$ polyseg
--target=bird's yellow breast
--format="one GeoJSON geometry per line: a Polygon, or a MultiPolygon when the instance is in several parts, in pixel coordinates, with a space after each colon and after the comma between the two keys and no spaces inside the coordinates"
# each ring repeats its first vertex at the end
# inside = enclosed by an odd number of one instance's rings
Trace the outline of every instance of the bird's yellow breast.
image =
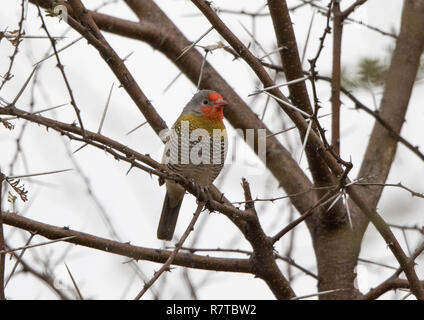
{"type": "Polygon", "coordinates": [[[182,121],[186,121],[189,122],[189,129],[190,131],[201,128],[207,130],[211,137],[213,136],[213,130],[216,129],[225,130],[225,126],[222,120],[213,119],[209,119],[203,116],[199,116],[191,114],[186,114],[180,116],[175,123],[173,127],[176,129],[179,129],[182,121]]]}

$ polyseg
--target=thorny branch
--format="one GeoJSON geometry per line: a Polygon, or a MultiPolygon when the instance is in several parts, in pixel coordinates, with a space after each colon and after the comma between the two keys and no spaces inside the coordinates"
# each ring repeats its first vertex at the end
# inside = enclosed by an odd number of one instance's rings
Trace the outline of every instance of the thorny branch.
{"type": "Polygon", "coordinates": [[[65,73],[63,64],[62,64],[57,50],[56,47],[55,39],[52,38],[48,30],[41,12],[40,6],[39,6],[37,1],[36,0],[39,17],[42,23],[42,27],[50,40],[57,62],[57,66],[59,69],[62,75],[71,100],[71,105],[72,105],[74,109],[80,126],[83,132],[84,132],[84,128],[81,116],[81,112],[76,103],[71,86],[67,77],[65,73]]]}

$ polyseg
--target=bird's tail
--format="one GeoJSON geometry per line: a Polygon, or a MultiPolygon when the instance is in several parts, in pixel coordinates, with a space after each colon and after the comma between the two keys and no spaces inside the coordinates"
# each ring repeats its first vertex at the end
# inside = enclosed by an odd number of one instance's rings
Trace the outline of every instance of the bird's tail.
{"type": "Polygon", "coordinates": [[[165,196],[164,202],[161,215],[157,232],[157,238],[163,240],[172,240],[176,225],[180,209],[183,200],[183,196],[175,205],[176,206],[172,206],[168,191],[165,196]]]}

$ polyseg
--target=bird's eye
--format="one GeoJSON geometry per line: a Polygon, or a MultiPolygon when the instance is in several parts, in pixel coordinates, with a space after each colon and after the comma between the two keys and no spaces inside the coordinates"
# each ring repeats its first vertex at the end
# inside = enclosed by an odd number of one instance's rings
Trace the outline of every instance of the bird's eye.
{"type": "Polygon", "coordinates": [[[206,105],[210,102],[208,100],[204,100],[203,103],[205,105],[206,105]]]}

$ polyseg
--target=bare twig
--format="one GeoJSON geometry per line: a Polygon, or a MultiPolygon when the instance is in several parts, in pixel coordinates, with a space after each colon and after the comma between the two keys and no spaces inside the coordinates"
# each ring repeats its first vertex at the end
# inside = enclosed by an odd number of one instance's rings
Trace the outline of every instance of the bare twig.
{"type": "Polygon", "coordinates": [[[340,10],[340,4],[338,0],[335,0],[333,7],[333,53],[332,60],[333,58],[332,67],[332,93],[331,97],[332,109],[332,131],[331,144],[336,154],[340,154],[340,109],[341,101],[340,103],[341,71],[341,51],[342,43],[343,21],[343,16],[340,10]]]}
{"type": "Polygon", "coordinates": [[[162,266],[155,274],[153,278],[147,283],[135,298],[135,300],[139,300],[149,289],[154,283],[165,271],[169,271],[169,267],[173,262],[178,252],[181,248],[189,235],[194,228],[194,226],[205,204],[204,202],[200,202],[197,208],[189,225],[184,233],[181,238],[176,245],[175,248],[167,260],[162,266]]]}
{"type": "MultiPolygon", "coordinates": [[[[216,249],[208,248],[200,248],[186,247],[182,247],[181,250],[185,250],[191,252],[191,253],[198,252],[221,252],[236,253],[245,254],[250,256],[254,253],[253,252],[246,250],[237,249],[233,249],[215,248],[216,249]]],[[[275,257],[287,263],[287,264],[296,268],[308,275],[318,280],[318,276],[306,268],[301,266],[295,262],[292,258],[283,256],[279,254],[275,253],[275,257]]]]}
{"type": "Polygon", "coordinates": [[[409,192],[410,193],[412,197],[416,197],[423,198],[424,200],[424,193],[417,192],[405,186],[400,182],[396,184],[388,183],[384,183],[366,182],[357,182],[354,184],[365,186],[376,186],[391,187],[395,187],[403,189],[409,192]]]}
{"type": "MultiPolygon", "coordinates": [[[[18,266],[21,261],[24,254],[26,250],[26,248],[24,248],[20,253],[9,275],[5,284],[5,288],[13,276],[18,266]]],[[[36,234],[35,233],[31,233],[31,235],[25,245],[25,247],[27,247],[33,238],[36,234]]]]}
{"type": "Polygon", "coordinates": [[[3,77],[3,80],[0,86],[0,90],[2,89],[6,82],[10,80],[13,76],[11,73],[15,60],[16,57],[19,51],[19,46],[22,40],[22,36],[23,36],[25,32],[23,28],[23,26],[25,18],[25,8],[26,0],[22,0],[21,3],[21,17],[20,17],[18,29],[16,37],[14,39],[14,51],[11,56],[10,58],[10,62],[8,68],[8,69],[3,77]]]}
{"type": "MultiPolygon", "coordinates": [[[[39,114],[56,109],[68,105],[68,103],[63,104],[52,107],[46,108],[44,109],[31,112],[28,113],[31,114],[39,114]]],[[[17,119],[19,118],[15,116],[13,117],[2,118],[2,120],[10,121],[11,120],[17,119]]]]}
{"type": "Polygon", "coordinates": [[[343,18],[344,19],[348,17],[355,9],[364,4],[367,0],[356,0],[353,4],[341,12],[340,12],[343,18]]]}
{"type": "Polygon", "coordinates": [[[301,216],[290,223],[275,235],[271,237],[272,244],[280,240],[284,235],[297,226],[297,225],[317,211],[315,209],[326,204],[331,201],[338,197],[338,190],[335,194],[334,190],[333,192],[327,192],[322,198],[317,201],[315,205],[301,215],[301,216]]]}
{"type": "MultiPolygon", "coordinates": [[[[65,238],[71,236],[75,237],[64,241],[87,247],[132,258],[138,260],[145,260],[160,263],[165,263],[171,254],[171,252],[166,250],[153,249],[136,246],[126,243],[111,240],[72,230],[66,227],[57,227],[39,222],[14,214],[9,214],[2,212],[3,223],[25,230],[32,231],[36,231],[38,235],[51,239],[65,238]]],[[[196,268],[208,270],[248,273],[252,273],[253,270],[249,259],[237,259],[208,257],[191,254],[186,254],[178,253],[174,259],[173,264],[192,268],[196,268]]]]}
{"type": "Polygon", "coordinates": [[[24,260],[19,258],[18,254],[14,252],[12,253],[15,258],[19,260],[22,267],[22,271],[28,273],[32,275],[41,281],[50,289],[61,299],[64,300],[68,300],[70,299],[62,290],[58,289],[55,283],[55,279],[53,277],[50,273],[42,272],[40,272],[35,269],[28,263],[24,260]]]}
{"type": "Polygon", "coordinates": [[[80,110],[77,105],[68,79],[65,73],[63,64],[62,64],[57,50],[55,41],[51,36],[44,21],[43,15],[42,15],[40,7],[37,1],[37,7],[39,16],[42,23],[42,27],[46,33],[50,40],[57,61],[57,65],[61,73],[71,100],[71,104],[73,107],[79,123],[84,135],[85,135],[85,132],[82,120],[80,113],[81,113],[80,110]]]}

